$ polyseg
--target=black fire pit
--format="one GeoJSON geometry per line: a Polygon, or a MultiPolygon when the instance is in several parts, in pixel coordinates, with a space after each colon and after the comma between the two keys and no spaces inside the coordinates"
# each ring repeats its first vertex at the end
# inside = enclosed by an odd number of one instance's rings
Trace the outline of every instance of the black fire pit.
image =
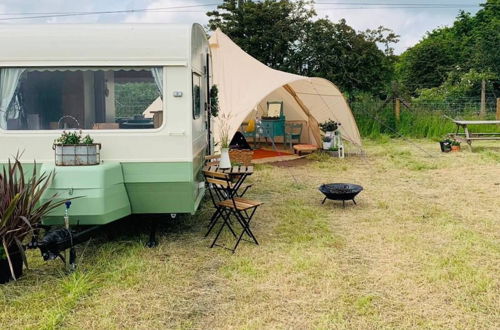
{"type": "Polygon", "coordinates": [[[363,187],[359,185],[346,183],[332,183],[330,184],[324,184],[319,187],[319,191],[321,191],[325,196],[322,203],[323,205],[326,200],[327,199],[341,201],[343,202],[343,207],[345,207],[345,200],[352,200],[356,204],[354,197],[363,190],[363,187]]]}

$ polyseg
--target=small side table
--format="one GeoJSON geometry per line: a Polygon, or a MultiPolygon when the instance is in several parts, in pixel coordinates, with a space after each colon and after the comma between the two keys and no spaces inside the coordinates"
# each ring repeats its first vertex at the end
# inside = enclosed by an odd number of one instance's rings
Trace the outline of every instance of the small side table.
{"type": "Polygon", "coordinates": [[[298,144],[293,146],[294,152],[294,153],[298,153],[299,157],[301,154],[302,153],[310,153],[315,152],[318,148],[317,146],[309,144],[298,144]]]}

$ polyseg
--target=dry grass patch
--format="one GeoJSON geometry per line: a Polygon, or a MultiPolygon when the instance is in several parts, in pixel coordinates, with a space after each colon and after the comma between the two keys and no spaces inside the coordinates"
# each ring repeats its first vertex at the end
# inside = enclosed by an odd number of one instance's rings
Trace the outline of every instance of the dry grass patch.
{"type": "Polygon", "coordinates": [[[500,151],[487,142],[474,153],[440,154],[436,142],[414,141],[423,151],[402,141],[368,142],[366,146],[367,156],[339,159],[315,155],[295,166],[258,165],[249,197],[264,201],[254,220],[254,231],[261,245],[242,243],[235,256],[222,249],[208,249],[210,239],[202,239],[211,211],[207,202],[196,216],[165,220],[160,245],[153,250],[143,247],[147,232],[139,226],[128,228],[129,235],[121,235],[108,242],[105,236],[90,242],[77,272],[68,276],[61,272],[61,264],[56,262],[44,263],[35,252],[30,253],[32,268],[20,281],[0,287],[0,324],[15,328],[179,328],[298,328],[499,328],[500,291],[498,275],[500,271],[500,151]],[[357,206],[330,201],[321,206],[322,196],[317,189],[320,184],[334,181],[360,183],[365,189],[359,196],[357,206]]]}

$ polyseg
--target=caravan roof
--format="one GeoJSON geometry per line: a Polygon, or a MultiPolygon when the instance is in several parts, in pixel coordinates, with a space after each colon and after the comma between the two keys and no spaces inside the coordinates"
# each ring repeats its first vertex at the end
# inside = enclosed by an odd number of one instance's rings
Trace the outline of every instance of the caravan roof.
{"type": "Polygon", "coordinates": [[[187,65],[191,55],[191,41],[193,28],[202,29],[198,24],[191,25],[149,24],[64,24],[22,25],[6,24],[0,26],[0,67],[60,66],[142,66],[187,65]]]}

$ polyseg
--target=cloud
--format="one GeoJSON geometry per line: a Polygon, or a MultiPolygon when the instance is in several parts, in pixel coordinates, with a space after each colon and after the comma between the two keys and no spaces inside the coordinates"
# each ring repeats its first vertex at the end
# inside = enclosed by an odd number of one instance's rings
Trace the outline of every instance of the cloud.
{"type": "Polygon", "coordinates": [[[388,28],[392,29],[395,33],[400,35],[400,42],[394,46],[396,53],[400,53],[417,43],[424,36],[427,31],[431,31],[439,26],[449,25],[453,23],[455,17],[458,12],[452,11],[418,11],[407,9],[394,9],[372,8],[368,10],[344,10],[340,9],[322,10],[318,10],[318,16],[322,17],[327,16],[333,21],[337,21],[344,17],[348,24],[357,30],[363,31],[367,29],[374,29],[381,25],[388,28]]]}
{"type": "Polygon", "coordinates": [[[212,8],[203,6],[199,7],[189,7],[192,6],[198,6],[205,3],[199,1],[163,0],[159,0],[153,2],[147,6],[148,9],[182,7],[187,7],[185,8],[181,8],[168,10],[149,11],[138,13],[129,14],[124,20],[124,22],[131,23],[194,23],[207,24],[208,19],[205,13],[212,8]]]}
{"type": "MultiPolygon", "coordinates": [[[[42,13],[69,13],[122,10],[135,1],[111,0],[102,1],[94,0],[81,0],[77,1],[57,0],[5,0],[1,6],[4,13],[41,13],[35,16],[47,16],[42,13]]],[[[123,18],[124,14],[110,14],[108,15],[81,15],[53,17],[45,17],[34,19],[17,19],[6,21],[0,21],[0,23],[31,24],[40,23],[93,23],[105,21],[108,22],[118,22],[123,18]]],[[[141,3],[144,7],[144,1],[137,1],[141,3]]],[[[14,14],[13,18],[20,17],[14,14]]]]}
{"type": "MultiPolygon", "coordinates": [[[[149,11],[145,12],[57,17],[25,20],[0,21],[0,23],[116,23],[120,22],[133,23],[198,23],[205,24],[209,21],[205,13],[215,7],[199,6],[207,3],[207,0],[105,0],[81,0],[77,1],[59,0],[2,0],[0,7],[0,13],[53,12],[73,12],[125,10],[146,8],[150,9],[195,6],[199,7],[173,9],[169,11],[149,11]]],[[[357,30],[374,29],[381,25],[390,28],[402,37],[400,41],[395,47],[397,53],[400,53],[420,40],[425,34],[439,26],[450,25],[458,13],[458,9],[389,9],[377,8],[344,10],[346,9],[328,9],[318,3],[315,6],[319,17],[327,16],[335,22],[344,17],[348,24],[357,30]]],[[[465,4],[466,0],[454,0],[465,4]]],[[[218,1],[210,1],[209,3],[222,2],[218,1]]]]}
{"type": "MultiPolygon", "coordinates": [[[[426,32],[441,26],[452,23],[457,13],[455,10],[446,10],[431,12],[425,12],[420,10],[371,8],[366,10],[324,9],[320,6],[315,6],[319,17],[327,17],[333,21],[337,21],[345,17],[348,24],[357,30],[363,31],[367,29],[374,29],[381,25],[391,29],[396,33],[400,35],[400,42],[394,46],[397,54],[417,43],[424,36],[426,32]]],[[[195,8],[173,9],[169,12],[163,11],[153,11],[129,14],[122,21],[129,23],[190,23],[194,22],[205,24],[209,21],[206,12],[212,7],[193,7],[195,8]]],[[[150,3],[147,7],[149,9],[185,6],[195,6],[205,2],[193,0],[188,1],[174,0],[157,0],[150,3]]]]}

